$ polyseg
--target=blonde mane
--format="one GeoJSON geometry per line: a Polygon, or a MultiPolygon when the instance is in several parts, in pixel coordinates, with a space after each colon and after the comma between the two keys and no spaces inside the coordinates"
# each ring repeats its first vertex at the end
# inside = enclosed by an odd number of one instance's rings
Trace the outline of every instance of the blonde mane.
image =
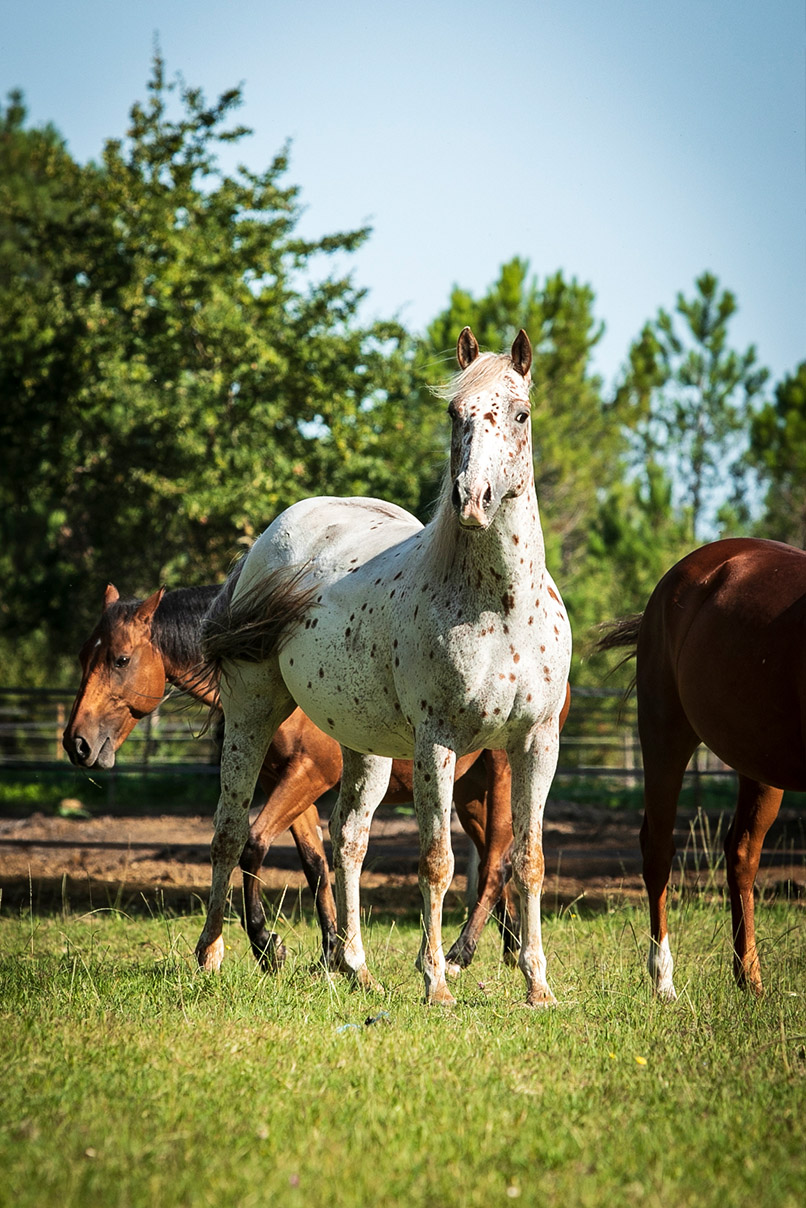
{"type": "MultiPolygon", "coordinates": [[[[510,353],[498,353],[486,352],[480,354],[468,367],[455,373],[446,383],[431,387],[432,393],[446,401],[450,401],[466,393],[479,392],[490,387],[508,370],[515,370],[510,353]]],[[[519,380],[526,380],[527,390],[531,381],[522,378],[519,380]]]]}

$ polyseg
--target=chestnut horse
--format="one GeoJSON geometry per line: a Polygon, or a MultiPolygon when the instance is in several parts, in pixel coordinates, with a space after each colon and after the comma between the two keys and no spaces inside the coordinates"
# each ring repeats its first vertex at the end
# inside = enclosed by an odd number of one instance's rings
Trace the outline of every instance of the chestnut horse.
{"type": "MultiPolygon", "coordinates": [[[[217,700],[217,683],[199,681],[201,619],[219,590],[216,586],[159,591],[144,601],[122,601],[112,584],[106,590],[102,616],[80,651],[82,679],[62,741],[74,765],[111,768],[117,751],[140,718],[153,711],[164,698],[167,682],[210,705],[217,700]]],[[[259,780],[269,798],[251,828],[239,862],[244,876],[244,923],[253,952],[265,969],[279,967],[286,953],[277,935],[269,931],[261,899],[259,870],[274,838],[290,826],[316,904],[326,961],[335,939],[335,908],[315,800],[337,784],[342,771],[339,745],[297,709],[281,726],[264,759],[259,780]]],[[[462,969],[471,961],[485,919],[495,910],[504,939],[505,959],[514,961],[517,951],[517,924],[504,889],[508,873],[508,849],[512,841],[508,765],[502,752],[486,752],[481,760],[473,753],[459,762],[454,798],[459,817],[480,856],[479,889],[476,904],[447,957],[453,967],[462,969]]],[[[386,801],[411,801],[412,775],[410,763],[395,760],[386,801]]]]}
{"type": "Polygon", "coordinates": [[[761,994],[762,980],[755,934],[753,889],[765,835],[778,813],[784,789],[806,791],[806,552],[777,542],[748,538],[719,540],[695,550],[675,565],[656,586],[642,615],[610,623],[596,646],[601,650],[630,647],[635,655],[638,725],[643,758],[645,812],[640,835],[644,878],[649,898],[651,933],[648,967],[659,996],[670,1001],[676,998],[667,926],[667,889],[674,852],[673,831],[683,774],[696,747],[702,742],[738,773],[738,802],[725,842],[726,869],[732,917],[734,972],[737,983],[761,994]]]}
{"type": "Polygon", "coordinates": [[[372,815],[387,791],[394,758],[414,759],[413,794],[419,829],[423,935],[417,964],[424,976],[426,1002],[451,1004],[441,937],[443,899],[453,873],[450,812],[456,762],[479,748],[506,749],[512,774],[513,878],[521,898],[521,966],[531,1007],[554,1002],[547,979],[539,910],[543,882],[542,819],[557,762],[561,714],[566,700],[571,638],[567,616],[547,567],[535,489],[529,400],[531,345],[522,330],[506,354],[481,353],[470,328],[464,328],[456,345],[460,371],[444,392],[452,425],[450,460],[437,513],[427,526],[392,503],[374,499],[320,497],[303,500],[283,512],[250,549],[237,580],[228,584],[204,621],[204,648],[211,665],[220,670],[220,700],[226,720],[207,920],[196,950],[201,967],[216,971],[223,957],[222,922],[229,880],[248,832],[248,807],[266,750],[278,727],[297,705],[342,745],[344,771],[332,822],[337,918],[335,966],[363,985],[373,986],[361,939],[359,881],[372,815]]]}

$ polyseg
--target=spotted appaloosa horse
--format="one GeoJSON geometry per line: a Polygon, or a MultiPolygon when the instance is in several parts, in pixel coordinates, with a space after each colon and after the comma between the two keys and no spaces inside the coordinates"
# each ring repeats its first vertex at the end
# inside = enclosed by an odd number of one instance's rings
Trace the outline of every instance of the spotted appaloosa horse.
{"type": "Polygon", "coordinates": [[[673,829],[684,771],[697,745],[702,742],[739,774],[737,810],[725,840],[726,868],[732,916],[735,979],[760,994],[762,981],[755,935],[753,889],[765,835],[778,813],[784,789],[806,790],[806,552],[782,544],[761,539],[739,538],[718,541],[695,550],[674,566],[657,585],[642,616],[626,618],[606,626],[598,649],[629,648],[635,652],[638,723],[645,775],[645,811],[641,834],[644,878],[649,898],[651,933],[648,967],[659,997],[676,999],[667,926],[667,888],[674,852],[673,829]]]}
{"type": "MultiPolygon", "coordinates": [[[[114,585],[107,588],[101,618],[80,650],[82,679],[64,735],[63,743],[74,765],[111,768],[117,751],[140,718],[153,711],[164,698],[167,682],[210,705],[217,700],[217,682],[199,677],[201,620],[220,588],[212,586],[157,591],[145,601],[121,601],[114,585]]],[[[244,922],[255,956],[267,970],[281,964],[286,952],[277,934],[269,931],[261,899],[259,870],[273,840],[290,826],[314,898],[327,961],[335,936],[335,906],[315,801],[340,780],[342,754],[336,740],[323,733],[297,709],[278,729],[260,769],[259,782],[269,798],[250,830],[239,862],[244,875],[244,922]]],[[[479,853],[479,890],[476,903],[447,958],[459,969],[471,961],[483,924],[491,912],[497,912],[504,939],[505,959],[514,960],[518,945],[517,925],[503,893],[512,834],[509,798],[509,768],[503,752],[472,753],[458,761],[454,797],[459,818],[479,853]]],[[[410,761],[394,761],[386,802],[412,800],[412,770],[410,761]]]]}
{"type": "Polygon", "coordinates": [[[558,593],[548,573],[534,484],[529,399],[531,346],[521,331],[506,355],[482,354],[467,327],[456,345],[460,372],[446,390],[452,425],[450,465],[438,511],[427,528],[397,506],[373,499],[312,498],[284,511],[250,549],[237,583],[225,589],[205,622],[205,648],[212,665],[221,669],[220,695],[226,721],[208,917],[196,950],[200,966],[214,971],[223,959],[222,922],[228,882],[248,832],[247,809],[263,756],[276,729],[297,704],[342,745],[344,767],[339,798],[332,820],[338,935],[333,963],[367,986],[371,984],[360,932],[359,878],[372,816],[386,789],[393,757],[414,759],[414,801],[419,829],[424,931],[419,958],[428,1002],[450,1003],[441,938],[442,902],[453,872],[449,825],[455,759],[480,747],[507,750],[512,776],[513,876],[522,901],[521,958],[529,1005],[552,1003],[541,938],[540,901],[543,880],[542,815],[556,765],[571,646],[570,628],[558,593]]]}

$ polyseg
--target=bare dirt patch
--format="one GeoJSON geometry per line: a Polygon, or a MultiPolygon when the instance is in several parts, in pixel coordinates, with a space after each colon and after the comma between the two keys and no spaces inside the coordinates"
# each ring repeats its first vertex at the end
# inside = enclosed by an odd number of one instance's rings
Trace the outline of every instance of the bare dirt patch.
{"type": "MultiPolygon", "coordinates": [[[[73,909],[114,905],[130,911],[164,905],[180,911],[197,908],[207,897],[210,876],[209,845],[213,830],[211,817],[166,815],[150,817],[52,817],[39,813],[24,818],[0,819],[0,887],[3,907],[43,910],[67,906],[73,909]]],[[[544,842],[546,861],[544,907],[548,912],[577,900],[581,906],[597,910],[615,900],[641,900],[643,893],[638,842],[640,815],[552,801],[547,808],[544,842]]],[[[417,878],[418,846],[414,818],[380,810],[374,824],[361,887],[365,906],[386,912],[418,911],[420,900],[417,878]]],[[[800,896],[806,893],[806,819],[802,812],[784,809],[766,841],[758,885],[800,896]]],[[[696,889],[722,886],[721,841],[729,819],[710,814],[706,821],[681,810],[675,839],[686,869],[686,884],[696,889]]],[[[290,834],[284,834],[271,849],[261,876],[267,893],[274,901],[299,895],[306,910],[312,903],[290,834]]],[[[458,907],[464,901],[469,842],[456,821],[453,830],[456,872],[447,903],[458,907]]]]}

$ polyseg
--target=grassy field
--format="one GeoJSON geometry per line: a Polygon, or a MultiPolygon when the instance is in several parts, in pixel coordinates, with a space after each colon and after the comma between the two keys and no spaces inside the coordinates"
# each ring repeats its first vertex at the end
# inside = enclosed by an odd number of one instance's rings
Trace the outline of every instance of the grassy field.
{"type": "Polygon", "coordinates": [[[523,977],[500,964],[495,934],[488,928],[476,962],[458,981],[456,1010],[427,1009],[413,962],[418,940],[417,924],[370,919],[367,934],[371,966],[386,985],[384,996],[353,991],[343,981],[311,976],[318,936],[304,918],[283,924],[291,955],[280,978],[264,977],[251,960],[237,921],[227,927],[228,960],[221,976],[200,975],[191,960],[202,917],[125,917],[114,912],[62,917],[0,912],[3,1077],[0,1084],[0,1205],[73,1206],[236,1205],[487,1205],[519,1199],[525,1204],[604,1205],[626,1197],[643,1205],[801,1206],[806,1174],[806,915],[797,904],[767,905],[759,913],[768,995],[760,1002],[737,993],[730,980],[727,916],[720,907],[689,899],[673,912],[680,1001],[671,1008],[654,1002],[644,974],[644,912],[619,904],[597,916],[581,917],[573,910],[547,916],[545,934],[551,981],[561,1006],[534,1013],[522,1008],[523,977]]]}

